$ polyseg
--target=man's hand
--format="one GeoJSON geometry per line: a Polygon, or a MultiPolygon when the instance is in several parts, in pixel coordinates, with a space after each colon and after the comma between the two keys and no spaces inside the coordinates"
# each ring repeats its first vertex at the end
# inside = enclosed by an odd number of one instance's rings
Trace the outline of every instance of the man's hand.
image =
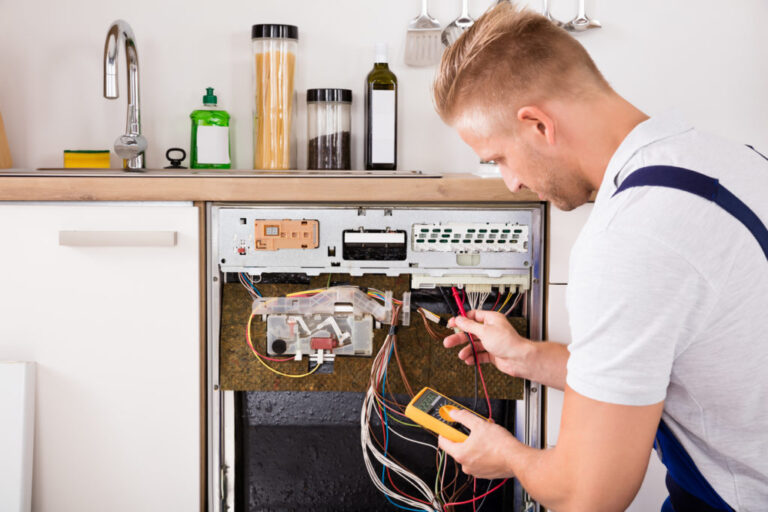
{"type": "Polygon", "coordinates": [[[460,350],[458,355],[466,364],[471,365],[476,364],[473,352],[466,333],[472,333],[475,338],[475,346],[477,353],[477,358],[480,363],[491,363],[501,371],[511,376],[528,377],[524,371],[527,366],[527,361],[533,349],[533,342],[519,335],[503,314],[498,312],[482,310],[474,310],[467,313],[467,318],[461,317],[456,317],[449,320],[448,327],[456,327],[465,332],[448,336],[443,340],[444,346],[448,348],[468,344],[460,350]]]}
{"type": "Polygon", "coordinates": [[[440,436],[439,441],[440,448],[462,465],[463,472],[477,477],[486,479],[509,478],[513,476],[510,463],[509,456],[513,451],[514,445],[520,443],[511,433],[502,427],[481,418],[465,410],[458,409],[450,412],[452,418],[470,429],[471,433],[467,440],[457,443],[440,436]]]}

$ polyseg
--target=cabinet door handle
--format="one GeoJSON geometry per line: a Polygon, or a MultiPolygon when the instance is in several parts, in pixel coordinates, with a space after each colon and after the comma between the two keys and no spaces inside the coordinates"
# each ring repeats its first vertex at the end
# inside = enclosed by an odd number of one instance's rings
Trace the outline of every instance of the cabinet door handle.
{"type": "Polygon", "coordinates": [[[65,230],[59,232],[59,245],[74,247],[174,247],[177,243],[177,231],[93,231],[65,230]]]}

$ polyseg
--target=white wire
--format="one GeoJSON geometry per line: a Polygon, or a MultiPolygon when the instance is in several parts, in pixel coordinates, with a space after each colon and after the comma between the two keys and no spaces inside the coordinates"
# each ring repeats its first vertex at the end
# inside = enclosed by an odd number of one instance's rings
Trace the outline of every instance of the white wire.
{"type": "Polygon", "coordinates": [[[506,317],[510,312],[516,308],[521,299],[523,295],[523,293],[518,292],[516,297],[514,300],[512,305],[503,313],[506,317]]]}
{"type": "Polygon", "coordinates": [[[394,499],[418,509],[433,512],[440,509],[433,493],[424,481],[412,473],[386,457],[374,446],[370,438],[369,422],[373,404],[373,391],[370,387],[365,398],[361,412],[361,442],[366,468],[375,486],[382,492],[394,499]],[[421,503],[398,494],[386,487],[380,480],[370,460],[369,451],[378,462],[396,473],[414,487],[430,504],[421,503]]]}
{"type": "MultiPolygon", "coordinates": [[[[388,426],[389,431],[394,434],[410,442],[428,447],[435,451],[439,450],[437,447],[428,443],[420,441],[410,438],[388,426]]],[[[379,419],[383,422],[382,416],[378,408],[373,408],[374,411],[379,419]]]]}
{"type": "MultiPolygon", "coordinates": [[[[420,510],[432,512],[440,510],[440,506],[429,486],[416,475],[384,456],[373,443],[370,437],[370,419],[372,414],[374,399],[374,390],[372,386],[367,390],[361,411],[361,446],[367,471],[374,485],[383,493],[390,497],[420,510]],[[381,464],[400,476],[422,495],[429,504],[419,502],[396,493],[388,488],[381,482],[371,461],[370,454],[381,464]]],[[[384,367],[384,355],[388,353],[393,342],[393,336],[387,336],[373,362],[371,372],[374,382],[378,382],[383,375],[384,367]]],[[[398,435],[393,429],[389,430],[398,435]]]]}

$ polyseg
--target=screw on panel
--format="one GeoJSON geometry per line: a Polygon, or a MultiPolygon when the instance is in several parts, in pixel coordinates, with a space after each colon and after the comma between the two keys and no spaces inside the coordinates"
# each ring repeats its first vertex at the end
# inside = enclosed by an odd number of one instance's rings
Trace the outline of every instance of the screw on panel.
{"type": "Polygon", "coordinates": [[[213,277],[213,282],[218,282],[218,277],[213,276],[215,277],[213,277]]]}
{"type": "Polygon", "coordinates": [[[529,266],[529,262],[527,261],[525,261],[524,264],[524,266],[529,266]]]}

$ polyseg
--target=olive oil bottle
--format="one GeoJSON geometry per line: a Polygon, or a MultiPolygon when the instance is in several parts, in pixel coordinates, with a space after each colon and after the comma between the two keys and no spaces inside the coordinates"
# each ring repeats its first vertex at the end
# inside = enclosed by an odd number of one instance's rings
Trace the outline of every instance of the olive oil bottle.
{"type": "Polygon", "coordinates": [[[367,76],[366,83],[365,108],[365,170],[395,170],[397,159],[397,78],[388,67],[387,48],[386,43],[377,43],[376,48],[374,66],[367,76]]]}

